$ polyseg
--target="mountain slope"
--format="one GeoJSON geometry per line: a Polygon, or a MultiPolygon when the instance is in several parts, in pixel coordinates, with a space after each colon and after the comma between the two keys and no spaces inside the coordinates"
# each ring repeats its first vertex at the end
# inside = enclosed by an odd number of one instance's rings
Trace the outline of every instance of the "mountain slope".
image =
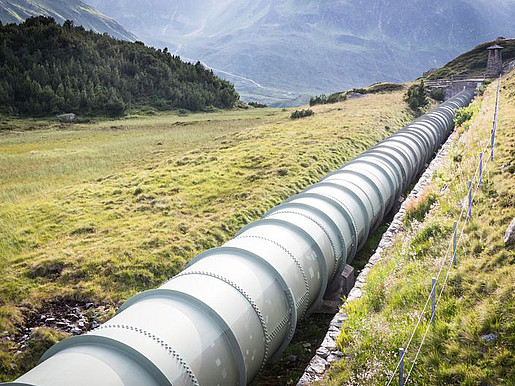
{"type": "Polygon", "coordinates": [[[119,39],[132,41],[136,40],[136,36],[126,30],[116,21],[111,18],[106,16],[92,7],[79,0],[0,0],[0,21],[5,24],[8,23],[20,23],[29,17],[42,15],[51,17],[61,24],[66,20],[72,20],[75,24],[80,25],[87,29],[102,33],[106,32],[112,36],[119,39]]]}
{"type": "Polygon", "coordinates": [[[487,47],[496,44],[503,47],[502,53],[503,63],[504,67],[508,66],[514,62],[515,58],[515,39],[498,39],[495,41],[488,42],[478,45],[473,49],[457,57],[438,70],[430,74],[427,78],[430,80],[435,80],[447,78],[453,75],[468,74],[471,76],[484,76],[486,66],[488,57],[487,47]]]}
{"type": "Polygon", "coordinates": [[[511,22],[515,16],[515,0],[502,0],[493,4],[485,0],[437,0],[430,2],[423,0],[324,0],[281,1],[265,0],[193,0],[148,0],[137,2],[126,0],[88,0],[91,4],[125,24],[148,43],[167,47],[184,57],[202,60],[209,65],[252,80],[231,78],[244,96],[272,94],[276,91],[292,91],[298,94],[309,94],[334,91],[379,81],[401,82],[415,78],[428,68],[440,66],[460,53],[482,42],[515,33],[515,27],[511,22]]]}
{"type": "Polygon", "coordinates": [[[15,113],[27,115],[49,115],[57,112],[99,115],[122,115],[126,108],[138,108],[150,106],[162,110],[177,108],[200,110],[213,107],[222,108],[232,107],[239,97],[232,84],[219,78],[199,64],[186,63],[167,52],[147,47],[142,42],[128,42],[72,26],[69,22],[60,27],[51,17],[41,16],[30,18],[18,25],[0,26],[0,112],[15,113]]]}

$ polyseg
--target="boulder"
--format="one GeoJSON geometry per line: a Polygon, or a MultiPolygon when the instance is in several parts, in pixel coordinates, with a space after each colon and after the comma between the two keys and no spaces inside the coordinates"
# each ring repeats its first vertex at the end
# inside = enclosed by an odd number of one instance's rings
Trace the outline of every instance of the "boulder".
{"type": "Polygon", "coordinates": [[[75,120],[76,116],[74,113],[68,113],[66,114],[62,114],[57,116],[58,119],[65,122],[71,122],[75,120]]]}
{"type": "Polygon", "coordinates": [[[356,92],[348,92],[346,95],[346,99],[348,100],[352,99],[356,99],[364,97],[366,95],[356,92]]]}
{"type": "Polygon", "coordinates": [[[504,242],[506,246],[511,245],[515,243],[515,217],[511,222],[506,231],[504,238],[504,242]]]}

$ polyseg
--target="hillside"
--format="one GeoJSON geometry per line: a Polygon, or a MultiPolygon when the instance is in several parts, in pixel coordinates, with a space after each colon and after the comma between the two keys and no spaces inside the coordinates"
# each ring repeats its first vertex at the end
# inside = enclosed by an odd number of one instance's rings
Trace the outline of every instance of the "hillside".
{"type": "MultiPolygon", "coordinates": [[[[401,82],[412,80],[430,68],[439,67],[451,59],[482,42],[504,36],[515,36],[515,0],[492,1],[484,0],[441,0],[429,2],[422,0],[352,0],[306,1],[238,0],[211,1],[207,0],[183,1],[147,0],[143,1],[117,0],[112,1],[88,0],[92,5],[123,23],[147,43],[169,49],[185,58],[198,59],[219,70],[218,74],[234,82],[244,99],[254,99],[285,104],[295,99],[299,94],[312,95],[359,87],[380,81],[401,82]]],[[[304,103],[310,98],[304,96],[304,103]]]]}
{"type": "Polygon", "coordinates": [[[196,111],[208,108],[231,108],[239,97],[230,83],[219,78],[200,64],[186,63],[167,52],[147,47],[141,42],[134,43],[115,39],[105,34],[98,34],[66,22],[61,26],[51,18],[42,16],[28,19],[19,25],[13,24],[0,26],[0,112],[37,116],[71,112],[84,115],[122,115],[126,110],[149,106],[160,110],[178,108],[196,111]]]}
{"type": "Polygon", "coordinates": [[[453,75],[467,74],[471,76],[484,77],[486,68],[488,55],[487,48],[493,44],[497,44],[503,47],[502,53],[504,66],[515,60],[515,39],[498,39],[498,40],[480,44],[473,49],[457,57],[427,77],[428,80],[435,80],[448,78],[453,75]]]}
{"type": "Polygon", "coordinates": [[[156,286],[180,271],[186,262],[201,251],[222,244],[245,224],[260,217],[263,213],[281,201],[304,188],[413,119],[413,115],[403,100],[404,89],[392,93],[376,94],[331,105],[312,107],[316,115],[295,121],[290,119],[291,112],[274,109],[225,110],[217,113],[196,113],[184,117],[169,113],[160,113],[147,117],[132,117],[92,124],[67,126],[43,120],[3,119],[0,136],[0,273],[3,279],[0,286],[0,380],[9,379],[33,366],[41,351],[50,344],[76,328],[81,333],[108,317],[118,304],[136,292],[156,286]],[[81,313],[82,328],[75,319],[60,325],[70,312],[81,313]]]}
{"type": "Polygon", "coordinates": [[[485,154],[481,186],[479,187],[478,168],[479,152],[488,147],[495,108],[497,82],[493,82],[486,91],[467,111],[471,119],[459,126],[447,157],[420,198],[407,203],[403,229],[395,237],[392,246],[382,251],[380,261],[370,269],[361,296],[350,301],[343,307],[346,315],[337,341],[344,358],[334,364],[325,380],[316,384],[321,386],[338,385],[386,385],[391,377],[396,385],[398,374],[396,370],[399,347],[407,348],[405,359],[405,378],[410,372],[409,385],[515,385],[515,303],[514,246],[505,244],[503,237],[508,226],[515,216],[515,113],[515,72],[511,71],[503,80],[500,90],[499,117],[494,161],[489,161],[489,151],[485,154]],[[426,302],[430,293],[432,276],[438,278],[436,293],[437,304],[434,326],[430,323],[431,305],[426,302]],[[452,237],[454,220],[458,220],[456,264],[452,264],[452,237]],[[466,213],[469,180],[473,181],[473,203],[469,220],[466,213]]]}
{"type": "Polygon", "coordinates": [[[132,41],[137,40],[135,36],[122,27],[119,23],[103,14],[80,0],[0,0],[0,20],[3,24],[14,23],[20,23],[29,17],[40,16],[45,16],[54,18],[60,24],[67,20],[72,20],[76,25],[80,25],[88,30],[92,30],[99,33],[107,33],[112,36],[119,39],[132,41]]]}

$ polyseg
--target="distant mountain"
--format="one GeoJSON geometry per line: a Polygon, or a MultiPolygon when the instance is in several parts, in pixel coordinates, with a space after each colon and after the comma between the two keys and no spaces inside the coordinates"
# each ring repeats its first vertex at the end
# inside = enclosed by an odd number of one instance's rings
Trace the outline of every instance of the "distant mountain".
{"type": "Polygon", "coordinates": [[[103,14],[92,7],[79,0],[0,0],[0,21],[5,24],[10,23],[20,23],[29,17],[42,15],[51,17],[61,24],[66,20],[72,20],[76,25],[80,25],[87,29],[102,33],[107,33],[114,37],[119,39],[132,41],[136,40],[136,36],[124,29],[119,23],[103,14]]]}
{"type": "Polygon", "coordinates": [[[185,58],[199,59],[216,69],[224,70],[221,74],[235,83],[244,98],[283,103],[299,95],[335,91],[380,81],[398,82],[413,79],[429,68],[438,67],[459,54],[484,41],[515,34],[515,0],[232,0],[85,0],[120,21],[149,44],[168,47],[185,58]]]}

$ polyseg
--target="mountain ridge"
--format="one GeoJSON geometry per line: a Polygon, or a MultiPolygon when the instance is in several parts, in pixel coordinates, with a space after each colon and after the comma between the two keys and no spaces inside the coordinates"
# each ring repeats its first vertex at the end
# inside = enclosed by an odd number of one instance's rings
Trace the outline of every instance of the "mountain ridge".
{"type": "Polygon", "coordinates": [[[54,18],[57,22],[62,23],[67,20],[72,20],[75,24],[80,25],[95,32],[106,33],[116,38],[123,40],[133,41],[138,40],[136,36],[127,30],[115,20],[105,15],[91,6],[79,0],[0,0],[0,21],[5,24],[10,23],[14,23],[19,24],[29,17],[40,16],[46,16],[54,18]]]}
{"type": "Polygon", "coordinates": [[[202,61],[210,66],[254,81],[263,87],[258,87],[249,82],[232,79],[244,98],[264,101],[278,99],[271,88],[285,95],[289,93],[310,95],[366,85],[379,81],[402,82],[416,78],[429,68],[439,67],[458,55],[482,42],[495,39],[498,35],[515,35],[515,27],[510,23],[515,16],[515,0],[502,0],[493,5],[485,0],[437,0],[430,3],[420,0],[378,0],[366,2],[362,0],[304,0],[298,3],[291,0],[226,0],[218,2],[207,0],[182,1],[147,0],[143,2],[90,0],[91,4],[128,26],[146,42],[158,46],[167,46],[181,56],[202,61]]]}

